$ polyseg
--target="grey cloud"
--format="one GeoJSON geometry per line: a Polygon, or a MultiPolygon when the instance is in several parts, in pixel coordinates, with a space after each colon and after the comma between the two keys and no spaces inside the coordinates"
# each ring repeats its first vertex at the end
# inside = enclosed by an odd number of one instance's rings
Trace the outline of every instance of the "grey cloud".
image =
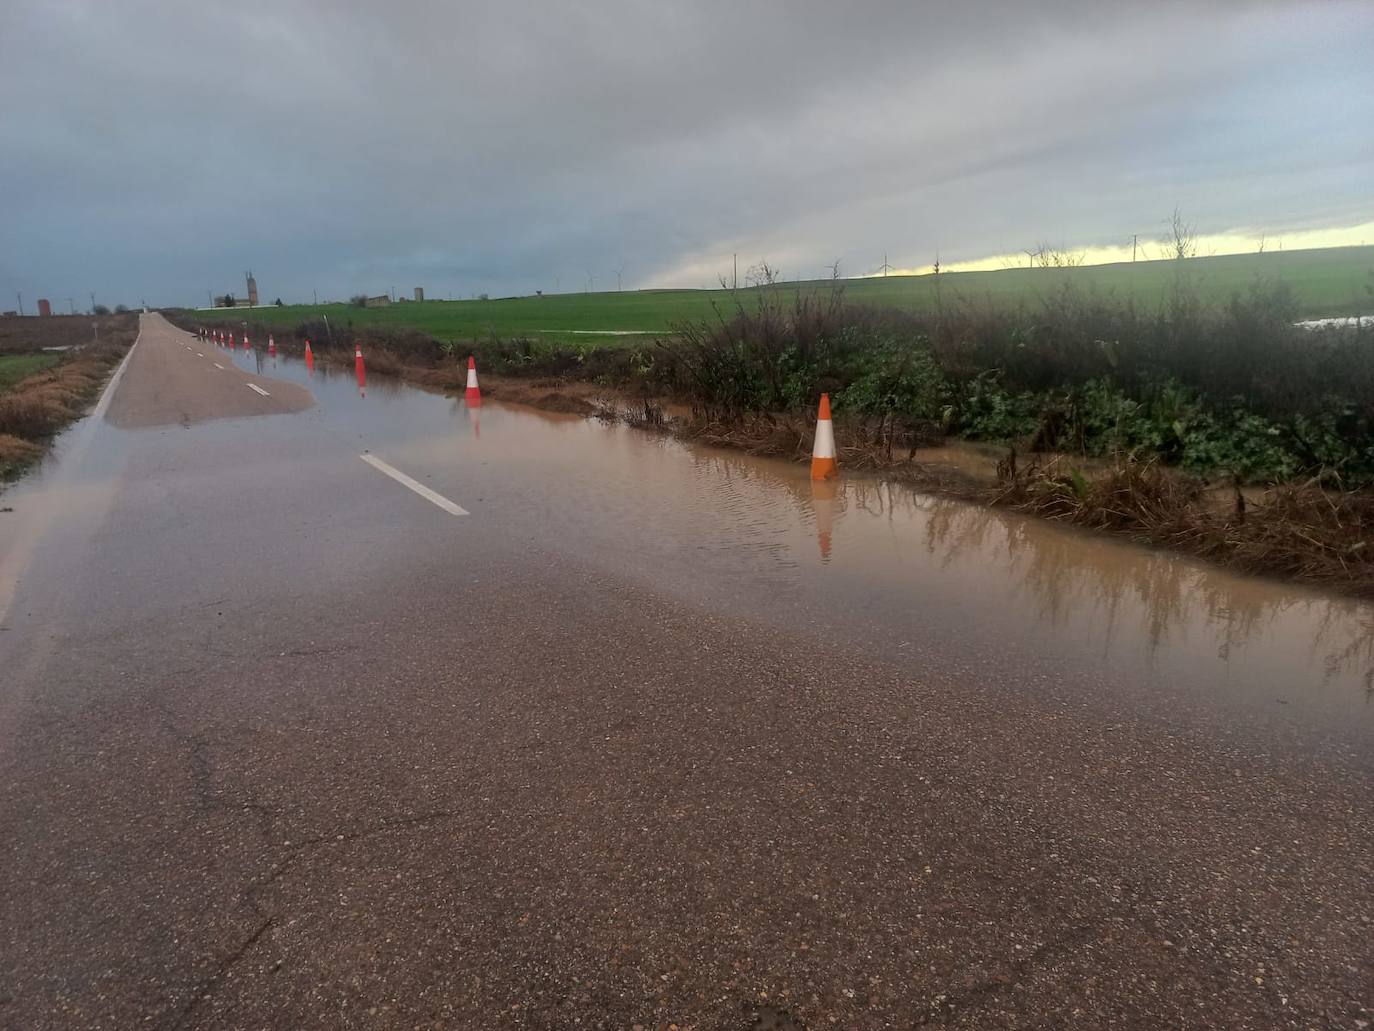
{"type": "Polygon", "coordinates": [[[1365,3],[659,3],[198,3],[69,1],[28,5],[0,43],[0,289],[194,304],[253,265],[267,293],[295,299],[422,284],[434,295],[579,287],[589,268],[604,286],[623,262],[630,283],[704,285],[734,250],[812,277],[838,255],[851,273],[874,267],[884,252],[901,265],[976,257],[1048,238],[1088,245],[1149,231],[1178,203],[1207,231],[1367,221],[1374,174],[1374,73],[1366,57],[1374,13],[1365,3]]]}

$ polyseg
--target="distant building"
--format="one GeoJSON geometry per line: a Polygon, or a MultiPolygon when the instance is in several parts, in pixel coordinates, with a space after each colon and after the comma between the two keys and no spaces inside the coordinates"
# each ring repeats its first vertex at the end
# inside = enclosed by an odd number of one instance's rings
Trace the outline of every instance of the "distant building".
{"type": "Polygon", "coordinates": [[[248,297],[248,306],[255,307],[259,305],[259,299],[257,283],[250,269],[246,274],[246,282],[248,297]]]}
{"type": "Polygon", "coordinates": [[[44,298],[38,298],[37,303],[39,316],[43,317],[52,316],[51,308],[49,300],[44,298]]]}
{"type": "Polygon", "coordinates": [[[417,302],[424,302],[424,289],[421,287],[414,287],[414,300],[417,302]]]}
{"type": "Polygon", "coordinates": [[[366,298],[365,307],[370,308],[388,306],[391,302],[390,297],[385,294],[366,298]]]}

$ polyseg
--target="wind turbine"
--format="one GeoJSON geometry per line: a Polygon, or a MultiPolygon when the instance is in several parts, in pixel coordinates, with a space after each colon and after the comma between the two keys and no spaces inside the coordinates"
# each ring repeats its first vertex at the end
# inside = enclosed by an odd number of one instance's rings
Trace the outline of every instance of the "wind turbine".
{"type": "Polygon", "coordinates": [[[880,268],[883,274],[883,277],[886,278],[888,273],[893,267],[888,262],[888,257],[885,251],[884,260],[880,268]]]}

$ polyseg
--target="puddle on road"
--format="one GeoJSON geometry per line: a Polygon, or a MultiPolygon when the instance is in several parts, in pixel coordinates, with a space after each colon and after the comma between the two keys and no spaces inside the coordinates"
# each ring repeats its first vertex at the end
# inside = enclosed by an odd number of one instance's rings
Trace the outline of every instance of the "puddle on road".
{"type": "MultiPolygon", "coordinates": [[[[1234,575],[1197,562],[1007,512],[922,494],[895,484],[860,477],[813,485],[804,465],[754,458],[735,451],[697,447],[663,436],[573,416],[493,403],[471,412],[462,401],[375,376],[360,399],[348,369],[316,371],[311,382],[326,417],[473,512],[544,546],[627,573],[719,610],[770,611],[781,625],[880,640],[892,655],[924,654],[977,665],[980,655],[1035,654],[1108,684],[1157,685],[1260,701],[1265,705],[1310,705],[1374,721],[1374,607],[1298,587],[1234,575]]],[[[305,382],[302,363],[284,359],[260,371],[305,382]]],[[[268,362],[239,353],[241,363],[268,362]]]]}
{"type": "MultiPolygon", "coordinates": [[[[647,583],[723,614],[736,612],[826,640],[845,640],[917,669],[923,664],[976,677],[1021,659],[1073,676],[1101,691],[1184,692],[1294,712],[1318,710],[1374,735],[1374,607],[1272,582],[1239,577],[1195,562],[1006,512],[921,494],[891,483],[859,478],[813,485],[805,465],[752,458],[739,452],[690,446],[668,437],[572,416],[492,403],[470,411],[463,401],[374,375],[361,397],[349,366],[319,367],[310,375],[300,361],[219,350],[246,370],[308,385],[320,404],[309,412],[241,423],[234,439],[262,451],[274,437],[306,426],[327,436],[330,445],[370,451],[472,512],[473,525],[499,526],[502,535],[647,583]]],[[[221,435],[224,423],[209,423],[163,439],[184,449],[201,436],[221,435]]]]}

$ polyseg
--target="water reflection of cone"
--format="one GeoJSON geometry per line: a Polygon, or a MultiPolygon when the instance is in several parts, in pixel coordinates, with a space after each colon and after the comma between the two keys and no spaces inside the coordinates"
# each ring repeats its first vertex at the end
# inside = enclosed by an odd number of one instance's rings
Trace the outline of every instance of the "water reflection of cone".
{"type": "Polygon", "coordinates": [[[475,439],[480,439],[480,405],[472,405],[468,407],[469,417],[475,439]]]}
{"type": "Polygon", "coordinates": [[[313,373],[314,363],[314,358],[312,349],[309,341],[307,337],[305,344],[304,360],[309,373],[313,373]]]}
{"type": "Polygon", "coordinates": [[[828,394],[821,394],[812,455],[811,480],[825,480],[837,475],[838,470],[835,454],[835,442],[828,394]]]}
{"type": "Polygon", "coordinates": [[[270,357],[275,357],[277,352],[273,335],[269,334],[269,342],[268,353],[270,357]]]}
{"type": "Polygon", "coordinates": [[[360,344],[355,344],[355,370],[358,387],[362,390],[365,386],[366,382],[366,376],[364,358],[361,349],[360,344]]]}
{"type": "Polygon", "coordinates": [[[826,562],[830,559],[834,516],[834,506],[837,490],[836,483],[823,480],[813,480],[811,487],[821,561],[826,562]]]}
{"type": "Polygon", "coordinates": [[[472,408],[481,404],[481,397],[478,383],[474,357],[470,355],[467,376],[465,399],[467,404],[472,408]]]}

